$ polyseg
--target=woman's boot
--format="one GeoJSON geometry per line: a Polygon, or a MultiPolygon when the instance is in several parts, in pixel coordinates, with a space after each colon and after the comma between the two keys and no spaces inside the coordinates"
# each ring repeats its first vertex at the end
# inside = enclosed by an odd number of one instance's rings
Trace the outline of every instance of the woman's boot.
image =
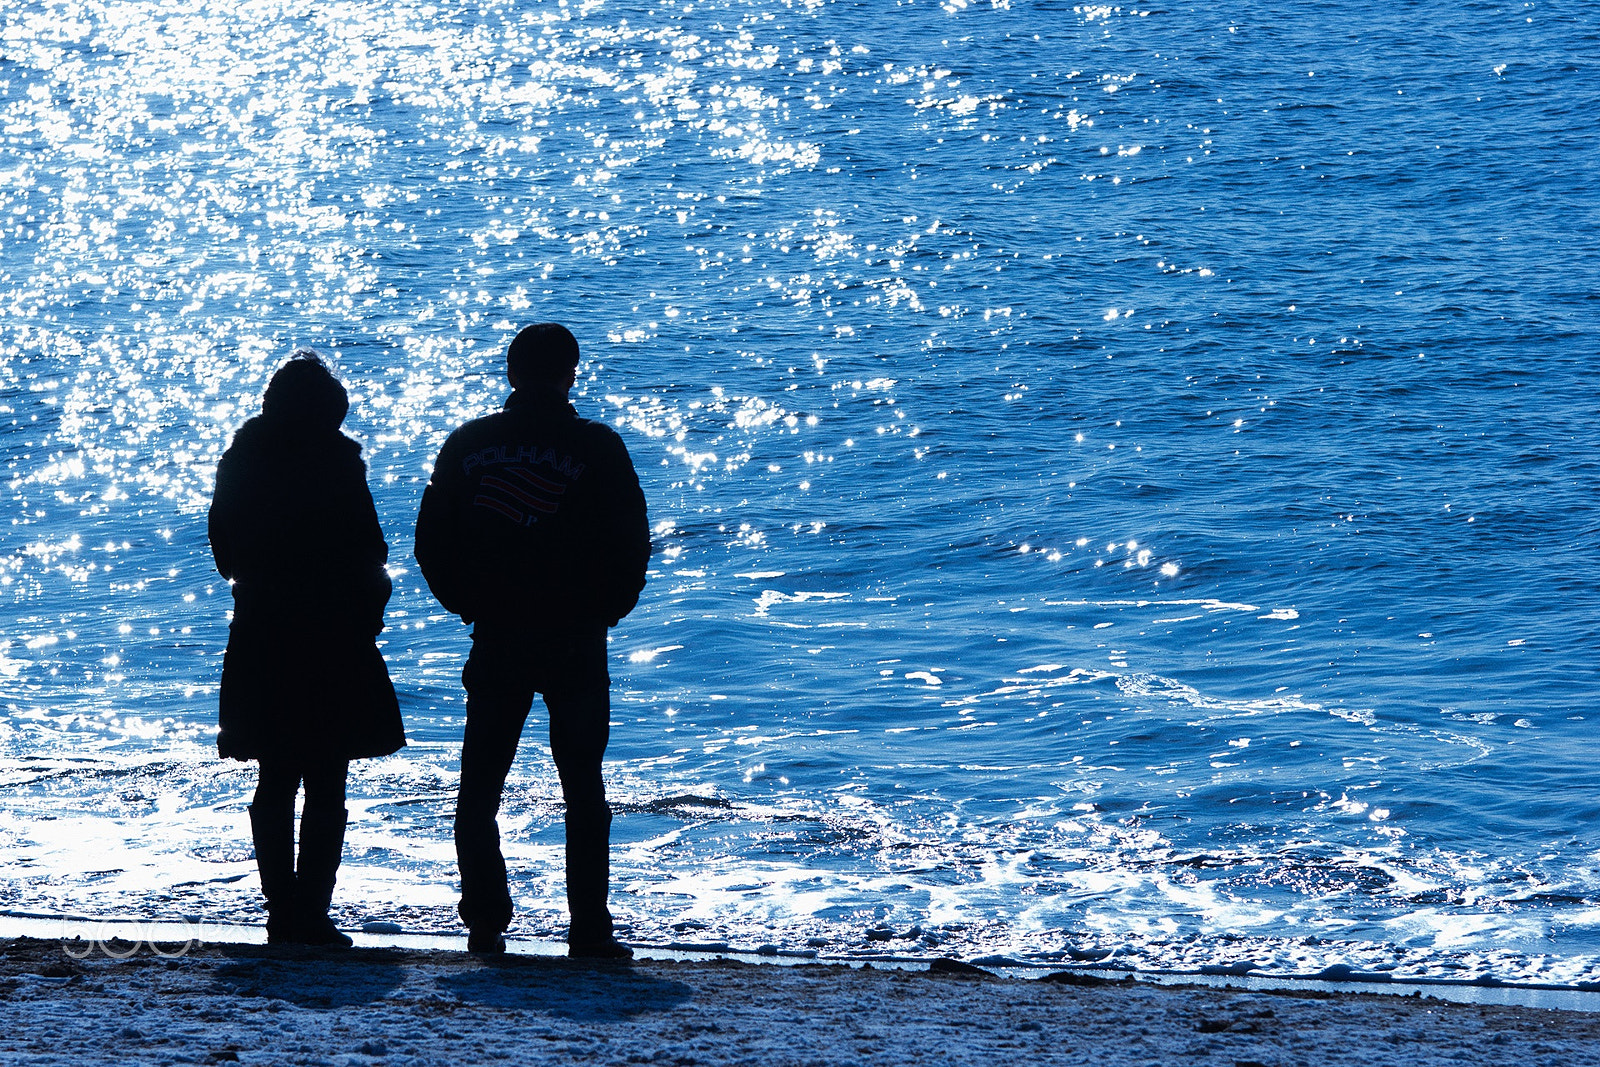
{"type": "Polygon", "coordinates": [[[332,947],[351,947],[352,939],[338,930],[328,914],[342,852],[348,811],[341,808],[330,811],[307,810],[301,817],[298,873],[297,877],[296,940],[305,944],[332,947]]]}
{"type": "Polygon", "coordinates": [[[294,859],[294,829],[292,808],[287,811],[288,818],[274,817],[255,804],[249,810],[255,854],[268,913],[267,936],[269,945],[295,942],[297,897],[294,859]]]}

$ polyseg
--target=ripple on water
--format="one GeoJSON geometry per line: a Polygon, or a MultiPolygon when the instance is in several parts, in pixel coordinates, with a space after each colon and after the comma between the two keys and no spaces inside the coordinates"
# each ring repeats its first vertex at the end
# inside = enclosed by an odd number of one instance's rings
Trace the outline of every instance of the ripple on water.
{"type": "MultiPolygon", "coordinates": [[[[217,457],[295,344],[325,348],[348,387],[396,577],[385,644],[414,746],[357,771],[342,917],[453,929],[451,806],[466,637],[426,594],[408,540],[431,459],[450,428],[501,403],[503,342],[529,319],[572,320],[586,347],[578,407],[624,432],[650,497],[658,547],[647,600],[612,636],[618,887],[635,937],[838,951],[1017,956],[1163,967],[1593,980],[1593,767],[1584,759],[1596,578],[1585,520],[1595,489],[1580,284],[1595,238],[1569,221],[1587,194],[1527,176],[1571,173],[1570,79],[1547,57],[1573,54],[1560,19],[1507,26],[1477,11],[1452,58],[1420,50],[1416,19],[1364,12],[1400,81],[1329,77],[1366,60],[1324,27],[1106,7],[1050,15],[1009,3],[906,6],[888,23],[869,5],[728,0],[657,9],[337,0],[307,11],[165,2],[72,13],[27,1],[10,14],[0,100],[0,436],[11,524],[0,528],[0,592],[15,608],[0,638],[0,773],[18,799],[0,822],[7,909],[251,917],[258,903],[240,826],[251,771],[208,757],[229,598],[210,562],[203,523],[217,457]],[[1226,86],[1195,55],[1223,56],[1226,86]]],[[[526,933],[559,933],[559,804],[536,713],[506,812],[526,933]]]]}

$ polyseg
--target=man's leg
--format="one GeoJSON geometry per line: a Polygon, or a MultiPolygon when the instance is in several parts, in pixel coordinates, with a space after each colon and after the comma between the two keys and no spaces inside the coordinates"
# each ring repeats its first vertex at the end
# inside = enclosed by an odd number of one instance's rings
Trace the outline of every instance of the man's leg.
{"type": "Polygon", "coordinates": [[[613,939],[613,920],[608,908],[610,808],[606,800],[601,764],[609,736],[609,685],[589,685],[546,693],[552,750],[562,785],[565,807],[567,894],[570,915],[569,952],[573,955],[627,956],[632,954],[613,939]]]}
{"type": "Polygon", "coordinates": [[[487,949],[509,925],[513,911],[507,884],[507,872],[500,846],[497,816],[505,781],[514,759],[533,695],[531,683],[519,676],[515,644],[501,643],[474,633],[473,650],[462,676],[468,695],[454,831],[462,886],[459,913],[473,935],[468,943],[487,949]]]}

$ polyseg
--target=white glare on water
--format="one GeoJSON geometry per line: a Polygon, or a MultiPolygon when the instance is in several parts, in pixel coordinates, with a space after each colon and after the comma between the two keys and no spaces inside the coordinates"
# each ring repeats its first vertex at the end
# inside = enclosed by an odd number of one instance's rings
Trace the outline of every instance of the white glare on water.
{"type": "MultiPolygon", "coordinates": [[[[1493,233],[1494,218],[1458,232],[1366,171],[1281,200],[1301,172],[1334,173],[1326,145],[1376,136],[1328,124],[1365,115],[1277,85],[1249,115],[1182,58],[1244,36],[1197,13],[979,3],[872,5],[744,0],[656,8],[608,3],[14,3],[0,35],[0,403],[9,523],[0,526],[0,777],[14,801],[0,827],[0,853],[21,876],[0,888],[0,908],[252,916],[257,902],[241,820],[252,772],[209,755],[229,588],[212,570],[203,527],[216,461],[279,362],[300,343],[325,349],[345,383],[391,550],[396,591],[384,640],[414,744],[401,757],[357,766],[342,908],[420,928],[455,929],[449,827],[466,636],[428,595],[409,553],[416,503],[444,433],[503,400],[502,345],[527,320],[572,320],[585,346],[577,406],[623,432],[650,493],[657,549],[646,601],[612,636],[619,908],[641,940],[776,942],[874,952],[1111,952],[1174,966],[1217,962],[1235,935],[1271,970],[1394,964],[1441,972],[1431,947],[1525,937],[1520,900],[1590,887],[1569,863],[1544,861],[1548,826],[1490,810],[1514,845],[1482,855],[1478,813],[1452,809],[1456,771],[1564,765],[1558,711],[1579,711],[1569,670],[1547,706],[1520,706],[1561,672],[1559,598],[1517,599],[1534,551],[1440,578],[1435,560],[1484,560],[1477,534],[1561,486],[1584,484],[1582,470],[1525,491],[1520,470],[1584,453],[1525,443],[1534,419],[1441,429],[1463,409],[1375,351],[1450,368],[1447,338],[1366,340],[1412,319],[1416,293],[1447,284],[1419,236],[1399,257],[1365,232],[1493,233]],[[1485,586],[1515,599],[1462,622],[1458,591],[1485,586]],[[1486,472],[1455,465],[1478,448],[1523,450],[1486,472]],[[1357,924],[1370,944],[1308,948],[1357,924]]],[[[527,934],[559,931],[559,792],[535,721],[508,796],[506,827],[527,934]]],[[[1472,969],[1571,978],[1588,964],[1543,960],[1532,936],[1472,969]]],[[[1454,322],[1488,301],[1485,278],[1462,276],[1419,317],[1454,322]]],[[[1273,65],[1248,56],[1230,68],[1267,78],[1273,65]]]]}

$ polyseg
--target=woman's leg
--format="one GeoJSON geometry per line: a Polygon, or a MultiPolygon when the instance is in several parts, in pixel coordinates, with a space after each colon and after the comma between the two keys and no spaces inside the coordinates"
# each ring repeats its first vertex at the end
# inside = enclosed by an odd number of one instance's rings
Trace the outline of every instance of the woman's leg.
{"type": "Polygon", "coordinates": [[[332,761],[302,768],[305,791],[305,803],[301,818],[298,877],[298,938],[306,943],[334,946],[350,946],[351,939],[338,931],[328,914],[341,857],[347,816],[345,805],[348,762],[332,761]]]}
{"type": "Polygon", "coordinates": [[[304,767],[301,771],[305,792],[305,810],[312,813],[329,812],[343,813],[345,809],[348,768],[348,761],[327,761],[304,767]]]}
{"type": "Polygon", "coordinates": [[[267,932],[269,943],[280,943],[293,940],[294,911],[296,904],[296,884],[294,846],[294,803],[300,784],[298,769],[273,761],[262,759],[253,803],[249,809],[256,859],[268,912],[267,932]]]}

